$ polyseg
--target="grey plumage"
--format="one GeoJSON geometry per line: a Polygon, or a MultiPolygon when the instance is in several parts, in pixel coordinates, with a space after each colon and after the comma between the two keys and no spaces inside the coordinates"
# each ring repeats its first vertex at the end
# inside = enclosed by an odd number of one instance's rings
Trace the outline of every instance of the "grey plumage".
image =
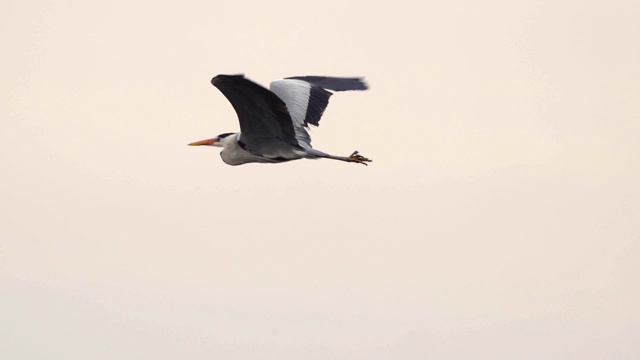
{"type": "Polygon", "coordinates": [[[220,157],[229,165],[238,165],[251,162],[273,163],[305,158],[325,158],[365,164],[370,161],[355,152],[349,157],[333,156],[312,148],[310,136],[306,130],[310,124],[317,126],[332,94],[330,91],[363,90],[368,88],[361,78],[342,78],[319,76],[300,76],[277,80],[271,83],[271,91],[247,79],[242,75],[218,75],[211,80],[212,84],[219,89],[232,105],[238,116],[241,132],[236,134],[225,133],[215,138],[189,144],[190,145],[207,145],[224,147],[220,157]]]}

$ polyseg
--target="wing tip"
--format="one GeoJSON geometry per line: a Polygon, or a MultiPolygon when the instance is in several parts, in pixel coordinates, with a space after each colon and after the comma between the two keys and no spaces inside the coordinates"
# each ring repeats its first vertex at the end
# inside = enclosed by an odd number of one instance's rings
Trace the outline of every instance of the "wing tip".
{"type": "Polygon", "coordinates": [[[326,76],[308,75],[306,76],[298,76],[288,77],[284,79],[293,79],[302,80],[319,86],[325,89],[333,91],[349,91],[353,90],[360,91],[370,89],[364,77],[334,77],[326,76]]]}
{"type": "Polygon", "coordinates": [[[238,79],[244,79],[245,77],[243,73],[238,73],[240,74],[221,74],[214,76],[211,80],[212,85],[216,86],[216,84],[218,84],[222,82],[227,80],[238,79]]]}

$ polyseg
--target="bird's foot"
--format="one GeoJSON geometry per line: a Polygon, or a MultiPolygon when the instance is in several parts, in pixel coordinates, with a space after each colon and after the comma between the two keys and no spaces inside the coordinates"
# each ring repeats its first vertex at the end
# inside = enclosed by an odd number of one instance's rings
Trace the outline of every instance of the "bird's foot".
{"type": "Polygon", "coordinates": [[[367,166],[367,162],[371,162],[372,160],[369,159],[360,155],[358,151],[354,151],[347,159],[349,159],[346,161],[362,164],[366,166],[367,166]]]}

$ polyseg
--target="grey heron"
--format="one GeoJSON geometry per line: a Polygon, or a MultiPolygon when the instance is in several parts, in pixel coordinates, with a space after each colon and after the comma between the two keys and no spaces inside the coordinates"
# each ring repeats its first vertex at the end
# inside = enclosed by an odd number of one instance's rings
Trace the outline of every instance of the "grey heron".
{"type": "Polygon", "coordinates": [[[290,77],[273,81],[268,90],[241,75],[217,75],[210,82],[219,89],[232,105],[238,117],[240,125],[240,133],[224,133],[213,138],[187,144],[191,146],[204,145],[222,147],[220,155],[225,164],[238,165],[249,163],[277,163],[306,158],[311,159],[325,158],[367,165],[371,161],[355,151],[349,156],[334,156],[312,148],[311,139],[307,131],[309,124],[317,126],[333,91],[366,90],[367,86],[362,78],[345,78],[318,76],[304,76],[290,77]]]}

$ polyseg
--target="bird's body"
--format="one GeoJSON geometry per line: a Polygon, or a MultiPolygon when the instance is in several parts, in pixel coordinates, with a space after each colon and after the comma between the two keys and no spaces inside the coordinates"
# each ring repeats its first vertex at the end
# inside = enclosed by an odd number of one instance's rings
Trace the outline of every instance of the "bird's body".
{"type": "Polygon", "coordinates": [[[333,156],[312,148],[310,137],[307,130],[309,124],[317,126],[332,93],[328,91],[365,90],[367,85],[359,78],[343,78],[314,76],[294,77],[277,80],[272,82],[269,90],[247,79],[242,75],[218,75],[211,81],[229,100],[238,116],[241,131],[237,133],[224,133],[214,138],[192,143],[188,145],[205,145],[222,147],[221,156],[224,162],[230,165],[239,165],[247,163],[276,163],[305,158],[311,159],[326,158],[364,164],[370,160],[359,155],[357,151],[348,157],[333,156]]]}
{"type": "Polygon", "coordinates": [[[233,133],[221,139],[220,144],[222,145],[223,149],[220,154],[223,161],[230,165],[239,165],[252,162],[265,163],[275,163],[298,159],[303,157],[307,154],[302,150],[298,149],[294,146],[274,146],[274,148],[265,155],[258,155],[246,150],[246,145],[241,139],[241,133],[233,133]]]}

